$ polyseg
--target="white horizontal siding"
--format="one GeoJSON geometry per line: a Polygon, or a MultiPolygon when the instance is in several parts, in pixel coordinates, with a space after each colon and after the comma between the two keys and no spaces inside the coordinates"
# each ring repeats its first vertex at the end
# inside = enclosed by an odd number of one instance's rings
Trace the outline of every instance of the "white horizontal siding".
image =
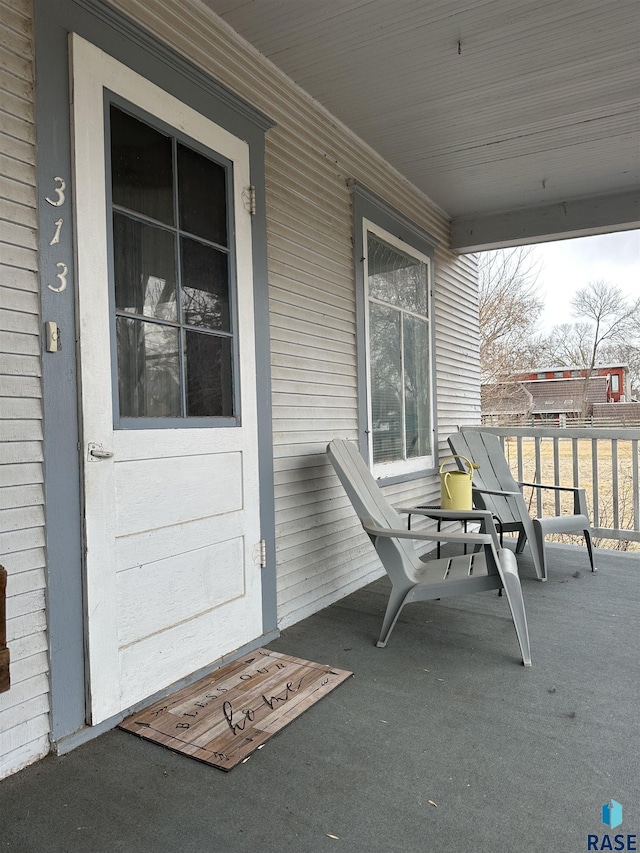
{"type": "MultiPolygon", "coordinates": [[[[346,128],[195,0],[115,0],[115,5],[277,122],[267,135],[266,164],[267,221],[272,357],[276,530],[278,574],[278,610],[280,626],[287,626],[355,589],[382,571],[326,458],[326,445],[334,436],[357,438],[356,324],[354,270],[352,244],[352,197],[346,180],[354,177],[447,245],[450,223],[427,199],[346,128]]],[[[443,450],[447,433],[476,417],[479,409],[476,312],[473,260],[457,258],[443,248],[437,250],[435,273],[436,355],[438,382],[438,414],[443,450]]],[[[438,497],[437,478],[392,487],[389,491],[394,503],[438,497]]]]}
{"type": "Polygon", "coordinates": [[[11,657],[11,690],[0,695],[0,779],[49,752],[49,693],[45,606],[45,575],[42,446],[42,421],[37,242],[31,3],[27,0],[0,0],[0,562],[8,571],[7,602],[7,636],[11,657]]]}

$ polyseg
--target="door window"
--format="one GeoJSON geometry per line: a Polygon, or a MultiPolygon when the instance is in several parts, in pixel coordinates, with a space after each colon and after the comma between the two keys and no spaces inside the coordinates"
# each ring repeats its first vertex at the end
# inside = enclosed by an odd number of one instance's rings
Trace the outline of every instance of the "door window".
{"type": "Polygon", "coordinates": [[[110,105],[111,173],[111,211],[117,390],[117,421],[120,426],[148,426],[141,419],[156,419],[156,425],[179,426],[196,426],[194,419],[224,419],[224,426],[238,416],[234,380],[236,351],[234,330],[233,241],[230,237],[232,164],[197,151],[197,146],[147,122],[114,104],[110,105]]]}

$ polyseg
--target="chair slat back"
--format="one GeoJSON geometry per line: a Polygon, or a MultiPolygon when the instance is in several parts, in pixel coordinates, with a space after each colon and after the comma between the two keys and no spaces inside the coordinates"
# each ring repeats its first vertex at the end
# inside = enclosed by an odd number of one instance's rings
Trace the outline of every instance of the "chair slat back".
{"type": "Polygon", "coordinates": [[[397,528],[402,526],[401,519],[382,493],[354,443],[343,439],[335,439],[329,445],[327,451],[336,472],[349,497],[360,520],[368,519],[380,527],[397,528]]]}
{"type": "MultiPolygon", "coordinates": [[[[474,471],[473,485],[485,489],[519,492],[519,488],[510,470],[498,437],[491,434],[473,431],[455,433],[449,437],[449,444],[453,453],[465,456],[478,465],[479,469],[474,471]]],[[[503,497],[491,495],[477,495],[477,503],[481,501],[485,508],[497,516],[504,523],[520,522],[520,515],[515,511],[513,502],[503,497]]]]}
{"type": "MultiPolygon", "coordinates": [[[[405,529],[406,525],[381,491],[354,443],[343,439],[335,439],[328,445],[327,452],[334,468],[361,522],[372,523],[376,526],[388,529],[405,529]]],[[[376,544],[377,549],[386,556],[383,562],[387,571],[392,577],[400,572],[406,576],[413,577],[413,569],[420,563],[411,540],[390,538],[376,544]],[[391,550],[397,554],[397,559],[389,559],[391,550]]]]}

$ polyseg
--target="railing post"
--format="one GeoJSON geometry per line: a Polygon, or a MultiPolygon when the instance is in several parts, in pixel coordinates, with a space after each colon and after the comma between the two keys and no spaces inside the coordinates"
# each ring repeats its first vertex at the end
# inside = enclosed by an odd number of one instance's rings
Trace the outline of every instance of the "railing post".
{"type": "MultiPolygon", "coordinates": [[[[553,459],[554,483],[560,483],[560,471],[559,448],[559,439],[555,437],[552,439],[553,443],[553,459]]],[[[559,515],[561,510],[560,505],[560,492],[555,492],[555,514],[559,515]]]]}
{"type": "MultiPolygon", "coordinates": [[[[535,436],[535,473],[534,482],[543,482],[543,478],[541,456],[541,436],[535,436]]],[[[541,490],[537,489],[536,492],[536,512],[539,517],[543,515],[541,490]]]]}
{"type": "Polygon", "coordinates": [[[599,483],[598,470],[598,440],[594,437],[592,440],[592,491],[593,513],[593,526],[595,527],[599,526],[599,492],[598,487],[599,483]]]}
{"type": "Polygon", "coordinates": [[[617,439],[611,439],[611,468],[612,472],[613,506],[613,525],[615,529],[619,529],[620,525],[619,510],[619,495],[618,472],[618,443],[617,439]]]}
{"type": "Polygon", "coordinates": [[[634,526],[635,530],[640,530],[640,490],[639,467],[639,445],[637,440],[632,440],[632,478],[633,500],[633,506],[634,526]]]}

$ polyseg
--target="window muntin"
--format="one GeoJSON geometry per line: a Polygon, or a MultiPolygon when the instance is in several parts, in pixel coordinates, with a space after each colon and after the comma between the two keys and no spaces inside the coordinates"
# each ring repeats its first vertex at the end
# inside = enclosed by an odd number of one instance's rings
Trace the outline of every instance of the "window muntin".
{"type": "Polygon", "coordinates": [[[193,425],[193,418],[237,418],[234,383],[233,289],[230,282],[233,266],[230,242],[230,164],[225,166],[112,104],[110,108],[113,266],[119,415],[120,419],[180,418],[184,425],[193,425]]]}
{"type": "Polygon", "coordinates": [[[365,281],[367,312],[368,401],[370,461],[377,476],[394,476],[428,467],[433,464],[433,412],[431,378],[431,343],[429,301],[430,259],[409,247],[372,223],[364,221],[365,281]]]}

